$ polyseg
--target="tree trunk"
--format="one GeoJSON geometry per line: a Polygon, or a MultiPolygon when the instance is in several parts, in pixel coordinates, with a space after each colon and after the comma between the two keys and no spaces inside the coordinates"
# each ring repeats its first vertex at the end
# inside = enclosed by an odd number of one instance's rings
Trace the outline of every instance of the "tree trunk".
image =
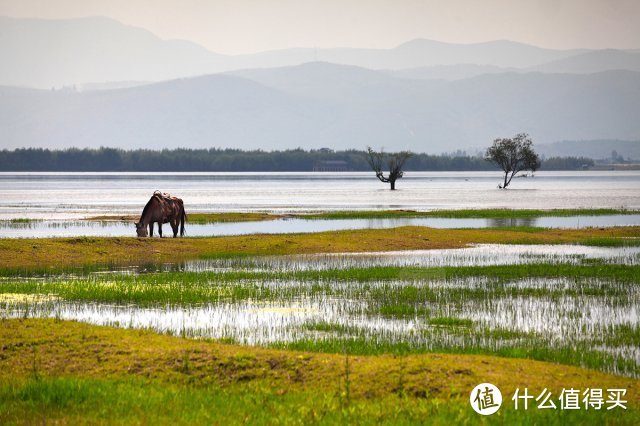
{"type": "Polygon", "coordinates": [[[390,184],[391,190],[395,190],[395,182],[396,182],[394,178],[393,180],[388,181],[390,182],[390,184]]]}
{"type": "Polygon", "coordinates": [[[508,176],[508,172],[505,172],[504,182],[502,188],[505,190],[509,183],[507,180],[508,176]]]}
{"type": "Polygon", "coordinates": [[[509,177],[507,182],[506,180],[505,188],[509,185],[516,172],[514,171],[512,171],[510,176],[509,177]]]}

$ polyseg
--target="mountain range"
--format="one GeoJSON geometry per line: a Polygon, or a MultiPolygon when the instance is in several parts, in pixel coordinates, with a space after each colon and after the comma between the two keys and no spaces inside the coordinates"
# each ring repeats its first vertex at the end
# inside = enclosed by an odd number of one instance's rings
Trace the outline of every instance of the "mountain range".
{"type": "Polygon", "coordinates": [[[391,49],[288,49],[236,56],[219,55],[191,42],[160,39],[148,31],[105,18],[55,20],[0,18],[0,56],[7,59],[0,68],[0,146],[9,149],[28,146],[53,148],[106,146],[127,148],[222,147],[253,149],[380,147],[435,153],[484,146],[496,137],[506,137],[526,130],[536,143],[588,139],[640,139],[640,52],[629,50],[553,50],[507,41],[461,45],[417,39],[391,49]]]}
{"type": "Polygon", "coordinates": [[[125,25],[109,18],[95,17],[60,20],[33,19],[0,17],[0,57],[7,59],[0,68],[0,85],[22,86],[46,89],[68,85],[124,81],[145,81],[150,82],[250,68],[266,68],[286,66],[318,61],[357,66],[379,70],[403,70],[413,68],[428,68],[452,65],[459,67],[463,65],[519,69],[523,71],[587,73],[616,69],[640,70],[640,52],[632,50],[590,50],[586,49],[552,50],[504,40],[472,44],[456,44],[420,39],[407,42],[391,49],[369,49],[347,48],[323,49],[303,48],[285,49],[236,56],[218,54],[192,42],[180,40],[164,40],[143,29],[125,25]]]}

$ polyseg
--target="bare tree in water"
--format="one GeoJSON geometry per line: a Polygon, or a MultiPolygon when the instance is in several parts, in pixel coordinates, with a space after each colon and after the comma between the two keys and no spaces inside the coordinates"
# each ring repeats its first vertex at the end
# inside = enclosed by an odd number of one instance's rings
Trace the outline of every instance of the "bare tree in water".
{"type": "Polygon", "coordinates": [[[491,162],[503,170],[504,174],[504,180],[502,185],[498,185],[499,188],[504,189],[510,184],[513,177],[519,172],[525,170],[531,170],[533,174],[540,166],[540,161],[538,156],[532,148],[532,141],[526,133],[521,133],[511,138],[505,138],[495,139],[492,146],[487,149],[484,159],[491,162]]]}
{"type": "Polygon", "coordinates": [[[402,178],[403,174],[403,170],[402,169],[405,163],[413,154],[408,151],[403,151],[393,154],[387,154],[382,151],[378,152],[374,151],[371,147],[367,147],[368,156],[367,161],[379,180],[385,183],[390,183],[390,190],[395,190],[395,186],[396,180],[402,178]],[[389,174],[385,177],[382,169],[385,162],[389,170],[389,174]]]}

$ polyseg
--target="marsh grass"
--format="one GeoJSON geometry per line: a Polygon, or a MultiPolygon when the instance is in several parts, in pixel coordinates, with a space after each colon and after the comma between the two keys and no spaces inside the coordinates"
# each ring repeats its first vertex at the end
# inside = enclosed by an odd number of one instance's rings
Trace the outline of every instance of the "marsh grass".
{"type": "Polygon", "coordinates": [[[1,222],[7,222],[11,224],[27,224],[36,222],[40,221],[38,219],[24,218],[16,218],[6,221],[0,221],[1,222]]]}
{"type": "Polygon", "coordinates": [[[343,211],[316,213],[299,215],[300,218],[320,220],[335,219],[380,219],[403,218],[419,218],[424,217],[466,219],[468,218],[507,219],[550,217],[591,216],[638,214],[639,210],[625,209],[613,209],[604,208],[600,209],[554,209],[550,210],[530,209],[476,209],[442,210],[424,211],[402,210],[364,211],[343,211]]]}
{"type": "MultiPolygon", "coordinates": [[[[145,327],[183,337],[227,339],[236,342],[310,351],[324,351],[365,355],[439,352],[491,354],[552,361],[634,376],[640,375],[635,348],[640,346],[639,324],[629,313],[640,300],[640,264],[634,266],[593,262],[587,265],[544,264],[487,266],[483,267],[408,268],[390,267],[319,271],[315,270],[266,272],[236,271],[222,273],[208,272],[173,272],[136,275],[96,275],[63,280],[55,278],[6,281],[0,284],[0,292],[11,294],[56,294],[56,299],[31,298],[30,304],[15,296],[0,303],[5,313],[14,312],[14,316],[76,318],[76,314],[91,322],[122,327],[145,327]],[[180,318],[178,323],[165,323],[165,318],[180,318]],[[103,318],[115,318],[104,323],[103,318]]],[[[190,354],[181,362],[188,371],[190,354]]]]}
{"type": "Polygon", "coordinates": [[[489,281],[483,288],[453,288],[445,290],[453,300],[459,295],[464,295],[500,293],[511,296],[546,296],[550,298],[575,295],[614,295],[622,290],[602,284],[592,284],[584,280],[597,279],[605,283],[609,278],[621,283],[640,284],[640,265],[610,264],[593,260],[586,265],[558,264],[538,264],[428,268],[412,267],[381,267],[328,270],[281,271],[179,272],[153,273],[137,275],[109,274],[68,278],[48,278],[23,280],[15,277],[0,282],[0,293],[15,295],[35,295],[74,301],[90,301],[114,303],[134,303],[141,306],[175,304],[180,305],[199,304],[220,301],[238,301],[250,299],[267,300],[290,300],[297,297],[332,296],[367,298],[371,300],[418,301],[432,301],[441,296],[442,289],[421,285],[412,285],[411,281],[426,282],[486,277],[489,281]],[[549,278],[570,277],[577,282],[574,287],[562,289],[504,287],[505,283],[524,278],[549,278]],[[373,283],[374,285],[353,285],[338,287],[330,285],[337,282],[348,283],[373,283]],[[399,286],[384,284],[401,280],[409,284],[399,286]]]}
{"type": "Polygon", "coordinates": [[[415,304],[398,302],[392,302],[390,303],[385,303],[371,309],[372,314],[378,314],[384,317],[393,318],[403,318],[426,317],[430,316],[431,310],[424,306],[420,306],[415,304]]]}
{"type": "MultiPolygon", "coordinates": [[[[542,254],[519,253],[531,263],[475,266],[386,266],[366,257],[342,267],[340,256],[334,265],[322,257],[282,262],[280,258],[225,257],[184,268],[161,264],[110,271],[77,268],[61,275],[51,274],[21,276],[9,272],[0,281],[0,294],[11,295],[0,299],[0,310],[14,318],[52,317],[57,319],[82,318],[93,323],[127,328],[138,327],[185,338],[210,339],[306,351],[358,355],[445,353],[490,355],[549,361],[635,377],[640,376],[639,362],[640,330],[632,309],[640,303],[640,264],[635,250],[607,249],[593,252],[606,257],[594,258],[569,250],[561,256],[549,256],[542,254]]],[[[186,350],[180,354],[179,370],[191,376],[196,354],[186,350]]],[[[73,239],[70,244],[92,244],[92,239],[73,239]]]]}
{"type": "Polygon", "coordinates": [[[437,317],[435,318],[430,318],[428,321],[429,324],[433,326],[459,327],[470,327],[474,324],[473,320],[467,319],[448,317],[437,317]]]}
{"type": "Polygon", "coordinates": [[[640,236],[636,237],[631,237],[622,239],[620,238],[607,237],[589,238],[582,241],[581,244],[588,246],[603,247],[635,247],[640,246],[640,236]]]}
{"type": "MultiPolygon", "coordinates": [[[[290,218],[317,220],[364,219],[425,218],[454,218],[465,219],[469,218],[510,219],[550,217],[591,216],[620,215],[631,215],[640,213],[639,210],[621,208],[619,209],[601,208],[599,209],[554,209],[550,210],[532,209],[473,209],[418,211],[410,210],[344,211],[333,211],[314,213],[303,213],[277,214],[265,212],[233,212],[211,213],[196,212],[188,214],[188,222],[199,224],[230,222],[263,221],[290,218]]],[[[126,216],[108,215],[92,217],[85,219],[91,221],[127,221],[138,220],[137,216],[126,216]]],[[[15,219],[27,221],[31,219],[15,219]]]]}

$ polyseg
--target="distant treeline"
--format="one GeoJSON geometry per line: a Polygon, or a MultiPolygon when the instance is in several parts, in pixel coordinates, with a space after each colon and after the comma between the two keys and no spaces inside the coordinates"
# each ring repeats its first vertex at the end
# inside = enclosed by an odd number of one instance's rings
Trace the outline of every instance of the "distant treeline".
{"type": "MultiPolygon", "coordinates": [[[[124,150],[108,148],[54,150],[29,148],[27,149],[5,150],[0,151],[0,171],[140,171],[172,171],[176,172],[205,171],[219,172],[300,171],[366,171],[370,170],[366,160],[366,152],[355,150],[335,151],[324,149],[307,151],[300,149],[267,152],[263,151],[247,151],[232,149],[177,149],[156,151],[152,150],[124,150]]],[[[472,171],[495,170],[494,166],[481,157],[464,155],[459,156],[416,154],[406,164],[405,170],[422,171],[472,171]]],[[[593,166],[593,160],[587,158],[565,157],[555,157],[543,160],[541,170],[574,170],[593,166]]]]}

